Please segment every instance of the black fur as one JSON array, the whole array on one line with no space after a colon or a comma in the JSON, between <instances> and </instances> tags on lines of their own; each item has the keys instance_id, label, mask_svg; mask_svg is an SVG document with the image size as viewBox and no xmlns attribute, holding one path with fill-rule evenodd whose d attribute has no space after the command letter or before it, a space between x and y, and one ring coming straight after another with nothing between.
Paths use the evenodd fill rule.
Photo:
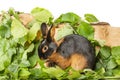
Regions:
<instances>
[{"instance_id":1,"label":"black fur","mask_svg":"<svg viewBox=\"0 0 120 80\"><path fill-rule=\"evenodd\" d=\"M88 66L91 68L93 68L95 63L95 51L93 47L89 41L85 38L82 36L74 34L70 34L72 35L69 35L65 37L64 38L63 44L62 42L61 45L57 48L57 52L61 54L59 55L61 55L65 58L69 58L73 53L83 54L81 55L85 56L88 62Z\"/></svg>"},{"instance_id":2,"label":"black fur","mask_svg":"<svg viewBox=\"0 0 120 80\"><path fill-rule=\"evenodd\" d=\"M41 44L38 49L38 53L39 57L43 59L47 59L54 51L55 50L57 49L57 45L53 42L49 43L46 39L42 41ZM46 44L49 48L44 54L42 51L42 49Z\"/></svg>"},{"instance_id":3,"label":"black fur","mask_svg":"<svg viewBox=\"0 0 120 80\"><path fill-rule=\"evenodd\" d=\"M57 45L56 45L54 41L53 43L51 36L50 37L51 33L50 33L53 26L54 25L51 26L48 32L45 31L47 31L47 27L46 23L42 23L41 26L41 30L43 37L43 41L42 39L40 46L38 48L38 53L39 57L43 59L47 59L48 57L49 56L50 56L57 47ZM49 49L45 52L43 54L42 49L44 46L48 46ZM47 38L46 38L43 36L47 36ZM49 34L46 34L47 32Z\"/></svg>"},{"instance_id":4,"label":"black fur","mask_svg":"<svg viewBox=\"0 0 120 80\"><path fill-rule=\"evenodd\" d=\"M41 26L41 31L44 39L44 36L48 35L47 34L46 29L47 31L47 27L46 23L42 23Z\"/></svg>"}]
</instances>

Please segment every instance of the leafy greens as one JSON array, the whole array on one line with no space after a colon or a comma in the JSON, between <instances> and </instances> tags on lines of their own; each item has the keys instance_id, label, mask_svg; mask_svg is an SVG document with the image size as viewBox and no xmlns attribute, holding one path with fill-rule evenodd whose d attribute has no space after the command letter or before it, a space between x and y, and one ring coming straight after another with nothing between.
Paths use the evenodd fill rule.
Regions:
<instances>
[{"instance_id":1,"label":"leafy greens","mask_svg":"<svg viewBox=\"0 0 120 80\"><path fill-rule=\"evenodd\" d=\"M111 79L119 79L120 77L120 46L111 48L102 44L102 46L101 47L101 42L97 41L94 40L94 30L90 22L97 22L99 21L94 15L90 14L85 14L85 19L83 19L79 16L73 12L69 12L65 14L59 15L61 16L54 20L53 22L53 17L51 13L47 10L43 8L36 7L30 13L34 18L27 26L23 25L19 18L19 14L22 12L15 12L14 9L10 8L11 9L7 12L2 11L0 18L0 68L0 80L35 80L42 79L40 80L47 79L51 80L54 79L62 80L67 79L74 80L78 79L87 80ZM96 52L96 65L95 70L85 69L81 71L76 71L71 68L70 67L65 70L60 69L58 66L49 68L44 67L44 61L40 60L38 56L38 47L40 43L41 37L38 33L40 34L39 32L40 26L42 22L45 22L49 24L53 23L54 24L59 24L63 23L64 27L58 31L57 35L56 40L58 40L63 37L70 34L77 34L82 35L90 40L94 46L99 46L100 50Z\"/></svg>"}]
</instances>

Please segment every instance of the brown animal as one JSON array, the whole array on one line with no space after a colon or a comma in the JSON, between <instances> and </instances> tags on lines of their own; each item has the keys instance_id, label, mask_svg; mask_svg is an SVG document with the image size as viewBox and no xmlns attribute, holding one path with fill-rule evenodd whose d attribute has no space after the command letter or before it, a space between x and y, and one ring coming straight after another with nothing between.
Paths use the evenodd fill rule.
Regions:
<instances>
[{"instance_id":1,"label":"brown animal","mask_svg":"<svg viewBox=\"0 0 120 80\"><path fill-rule=\"evenodd\" d=\"M80 35L74 34L68 35L58 41L55 41L54 37L55 33L55 27L53 26L52 25L48 31L47 26L44 22L41 26L41 30L43 37L43 39L38 49L38 54L40 58L41 59L45 59L46 61L47 66L52 66L57 65L63 69L65 69L70 66L76 70L81 70L85 68L89 68L93 69L95 64L95 53L94 48L88 40L84 37Z\"/></svg>"}]
</instances>

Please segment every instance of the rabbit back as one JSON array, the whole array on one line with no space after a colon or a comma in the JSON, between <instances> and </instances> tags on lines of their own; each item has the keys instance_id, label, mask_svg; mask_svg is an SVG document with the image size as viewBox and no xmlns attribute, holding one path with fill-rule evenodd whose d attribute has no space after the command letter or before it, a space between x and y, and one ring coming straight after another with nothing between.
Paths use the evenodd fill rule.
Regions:
<instances>
[{"instance_id":1,"label":"rabbit back","mask_svg":"<svg viewBox=\"0 0 120 80\"><path fill-rule=\"evenodd\" d=\"M87 63L86 63L89 68L93 68L95 63L95 53L94 49L89 40L88 40L84 37L76 34L73 34L66 36L63 41L57 49L57 53L58 53L65 58L71 58L71 56L76 55L81 57L81 54L83 56Z\"/></svg>"}]
</instances>

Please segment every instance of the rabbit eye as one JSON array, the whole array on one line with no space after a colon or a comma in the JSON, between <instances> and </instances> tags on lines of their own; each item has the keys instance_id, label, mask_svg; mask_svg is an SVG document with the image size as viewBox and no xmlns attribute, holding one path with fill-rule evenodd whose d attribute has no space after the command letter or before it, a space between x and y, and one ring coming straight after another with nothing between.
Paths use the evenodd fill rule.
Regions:
<instances>
[{"instance_id":1,"label":"rabbit eye","mask_svg":"<svg viewBox=\"0 0 120 80\"><path fill-rule=\"evenodd\" d=\"M42 51L43 53L47 51L48 50L48 46L46 44L42 49Z\"/></svg>"}]
</instances>

